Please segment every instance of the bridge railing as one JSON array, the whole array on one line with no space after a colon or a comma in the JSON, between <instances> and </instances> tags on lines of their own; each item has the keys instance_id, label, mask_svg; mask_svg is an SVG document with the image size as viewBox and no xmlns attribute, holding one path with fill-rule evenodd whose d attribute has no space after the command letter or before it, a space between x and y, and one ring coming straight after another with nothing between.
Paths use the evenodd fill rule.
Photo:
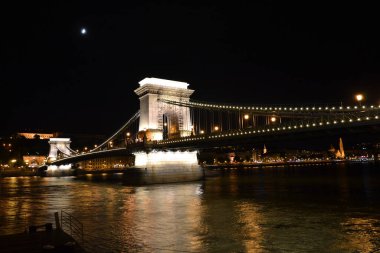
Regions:
<instances>
[{"instance_id":1,"label":"bridge railing","mask_svg":"<svg viewBox=\"0 0 380 253\"><path fill-rule=\"evenodd\" d=\"M188 101L177 101L166 99L160 98L159 101L170 104L188 107L215 110L236 111L253 112L258 114L265 113L297 114L310 114L333 113L352 112L364 110L380 110L380 105L344 105L336 103L334 104L326 104L300 105L296 106L292 105L272 105L237 105L217 103L204 102L192 100Z\"/></svg>"},{"instance_id":2,"label":"bridge railing","mask_svg":"<svg viewBox=\"0 0 380 253\"><path fill-rule=\"evenodd\" d=\"M201 134L197 135L165 140L159 142L158 145L193 142L194 141L204 141L217 138L223 138L227 137L251 135L251 134L258 135L267 134L271 132L281 132L296 131L308 129L329 128L333 128L344 124L345 126L363 124L367 124L364 122L372 122L369 124L373 124L376 122L380 123L380 115L379 111L369 111L365 112L361 112L344 114L333 117L321 117L317 119L307 119L291 121L252 128L243 128L224 131L220 131L207 134Z\"/></svg>"},{"instance_id":3,"label":"bridge railing","mask_svg":"<svg viewBox=\"0 0 380 253\"><path fill-rule=\"evenodd\" d=\"M73 238L75 239L78 244L83 245L84 243L84 239L83 224L76 218L70 214L62 210L61 211L61 229L67 233Z\"/></svg>"}]
</instances>

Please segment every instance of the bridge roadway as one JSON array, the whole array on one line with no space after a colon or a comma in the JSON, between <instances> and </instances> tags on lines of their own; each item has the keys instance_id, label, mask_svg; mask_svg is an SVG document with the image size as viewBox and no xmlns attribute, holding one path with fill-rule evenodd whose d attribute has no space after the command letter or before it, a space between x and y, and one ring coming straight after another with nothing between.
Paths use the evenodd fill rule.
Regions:
<instances>
[{"instance_id":1,"label":"bridge roadway","mask_svg":"<svg viewBox=\"0 0 380 253\"><path fill-rule=\"evenodd\" d=\"M94 151L70 157L63 158L52 163L49 165L58 165L74 163L95 158L129 155L134 152L142 151L163 150L199 150L206 149L229 146L258 145L263 143L280 142L293 142L299 140L305 141L313 139L324 138L332 139L332 136L341 136L365 134L374 137L373 141L380 141L379 137L380 129L380 121L379 117L367 118L354 121L321 121L318 123L298 123L284 125L269 126L253 129L251 128L224 132L220 132L208 135L200 135L167 140L156 142L134 143L124 147L115 148L106 150Z\"/></svg>"}]
</instances>

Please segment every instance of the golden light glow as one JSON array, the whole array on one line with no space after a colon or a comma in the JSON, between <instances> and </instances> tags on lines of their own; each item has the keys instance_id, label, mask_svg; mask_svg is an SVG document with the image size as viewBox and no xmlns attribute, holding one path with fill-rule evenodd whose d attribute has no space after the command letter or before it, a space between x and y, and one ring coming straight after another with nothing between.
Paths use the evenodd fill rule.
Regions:
<instances>
[{"instance_id":1,"label":"golden light glow","mask_svg":"<svg viewBox=\"0 0 380 253\"><path fill-rule=\"evenodd\" d=\"M247 119L245 120L249 119L249 115L247 114L245 114L244 117L244 119Z\"/></svg>"},{"instance_id":2,"label":"golden light glow","mask_svg":"<svg viewBox=\"0 0 380 253\"><path fill-rule=\"evenodd\" d=\"M365 97L361 94L356 94L355 97L355 99L359 102L363 100L364 98Z\"/></svg>"},{"instance_id":3,"label":"golden light glow","mask_svg":"<svg viewBox=\"0 0 380 253\"><path fill-rule=\"evenodd\" d=\"M16 163L18 161L16 159L12 159L11 162L12 163Z\"/></svg>"},{"instance_id":4,"label":"golden light glow","mask_svg":"<svg viewBox=\"0 0 380 253\"><path fill-rule=\"evenodd\" d=\"M204 130L200 130L200 134L204 134Z\"/></svg>"},{"instance_id":5,"label":"golden light glow","mask_svg":"<svg viewBox=\"0 0 380 253\"><path fill-rule=\"evenodd\" d=\"M270 119L272 123L273 121L273 123L277 121L275 120L277 120L275 116L272 116Z\"/></svg>"},{"instance_id":6,"label":"golden light glow","mask_svg":"<svg viewBox=\"0 0 380 253\"><path fill-rule=\"evenodd\" d=\"M126 136L127 135L128 138L130 136L130 132L127 132Z\"/></svg>"},{"instance_id":7,"label":"golden light glow","mask_svg":"<svg viewBox=\"0 0 380 253\"><path fill-rule=\"evenodd\" d=\"M218 131L219 129L218 125L217 127L216 125L214 128L215 131Z\"/></svg>"}]
</instances>

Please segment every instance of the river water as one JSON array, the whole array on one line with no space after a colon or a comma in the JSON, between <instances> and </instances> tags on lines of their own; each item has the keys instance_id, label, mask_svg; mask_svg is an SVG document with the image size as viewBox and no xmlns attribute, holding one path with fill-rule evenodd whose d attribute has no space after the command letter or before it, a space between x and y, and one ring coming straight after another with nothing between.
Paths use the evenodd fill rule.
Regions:
<instances>
[{"instance_id":1,"label":"river water","mask_svg":"<svg viewBox=\"0 0 380 253\"><path fill-rule=\"evenodd\" d=\"M125 185L121 182L98 179L88 176L86 180L73 177L50 178L30 177L0 179L0 234L22 232L26 224L43 224L47 222L54 222L54 212L64 210L72 214L83 223L85 238L93 252L373 252L380 251L380 166L369 163L364 164L350 164L282 167L274 168L222 170L221 175L195 182L132 187Z\"/></svg>"}]
</instances>

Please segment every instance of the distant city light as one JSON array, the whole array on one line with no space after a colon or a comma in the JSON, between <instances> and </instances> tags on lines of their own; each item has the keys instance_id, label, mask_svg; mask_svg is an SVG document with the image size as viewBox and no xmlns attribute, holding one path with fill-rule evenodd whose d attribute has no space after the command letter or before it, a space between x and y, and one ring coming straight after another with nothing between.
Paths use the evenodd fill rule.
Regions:
<instances>
[{"instance_id":1,"label":"distant city light","mask_svg":"<svg viewBox=\"0 0 380 253\"><path fill-rule=\"evenodd\" d=\"M216 125L214 128L215 131L218 131L219 129L218 125L217 127Z\"/></svg>"},{"instance_id":2,"label":"distant city light","mask_svg":"<svg viewBox=\"0 0 380 253\"><path fill-rule=\"evenodd\" d=\"M270 119L272 123L273 121L273 123L276 122L277 118L276 120L276 117L272 116Z\"/></svg>"},{"instance_id":3,"label":"distant city light","mask_svg":"<svg viewBox=\"0 0 380 253\"><path fill-rule=\"evenodd\" d=\"M244 117L244 119L247 119L245 120L249 119L249 115L247 114L245 114Z\"/></svg>"},{"instance_id":4,"label":"distant city light","mask_svg":"<svg viewBox=\"0 0 380 253\"><path fill-rule=\"evenodd\" d=\"M81 29L81 34L84 35L87 33L87 30L84 28Z\"/></svg>"}]
</instances>

